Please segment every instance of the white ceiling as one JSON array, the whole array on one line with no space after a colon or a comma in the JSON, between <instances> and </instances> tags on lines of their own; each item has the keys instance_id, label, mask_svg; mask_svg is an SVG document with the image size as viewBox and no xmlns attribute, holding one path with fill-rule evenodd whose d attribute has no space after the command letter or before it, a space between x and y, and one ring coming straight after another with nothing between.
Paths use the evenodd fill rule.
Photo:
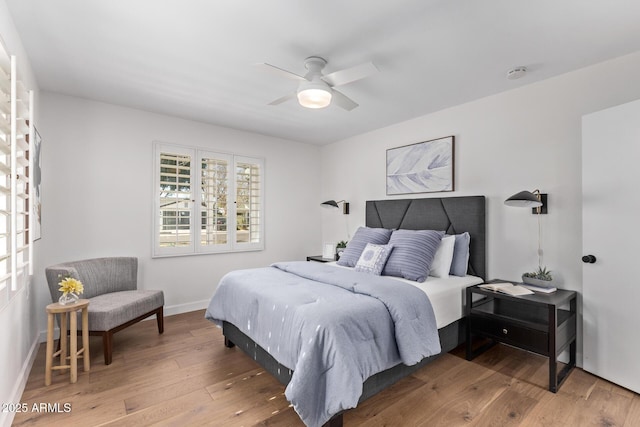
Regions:
<instances>
[{"instance_id":1,"label":"white ceiling","mask_svg":"<svg viewBox=\"0 0 640 427\"><path fill-rule=\"evenodd\" d=\"M636 0L290 0L91 0L6 0L42 90L57 92L308 143L325 144L352 136L640 50L640 1ZM314 54L327 59L326 74L372 60L380 70L378 74L341 87L341 91L361 105L350 113L333 105L321 110L307 110L293 101L274 107L266 104L296 89L296 82L264 71L252 64L266 62L299 74L305 74L303 59ZM522 64L530 70L521 80L506 80L506 71Z\"/></svg>"}]
</instances>

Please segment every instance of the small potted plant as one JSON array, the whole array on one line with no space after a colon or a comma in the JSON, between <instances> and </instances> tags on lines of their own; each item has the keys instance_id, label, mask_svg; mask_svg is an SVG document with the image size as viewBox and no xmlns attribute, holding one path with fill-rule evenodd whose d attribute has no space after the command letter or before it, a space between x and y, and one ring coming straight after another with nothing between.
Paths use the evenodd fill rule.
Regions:
<instances>
[{"instance_id":1,"label":"small potted plant","mask_svg":"<svg viewBox=\"0 0 640 427\"><path fill-rule=\"evenodd\" d=\"M551 274L551 271L544 267L539 266L538 270L531 272L525 273L522 275L522 279L523 283L541 287L553 287L553 278Z\"/></svg>"},{"instance_id":2,"label":"small potted plant","mask_svg":"<svg viewBox=\"0 0 640 427\"><path fill-rule=\"evenodd\" d=\"M339 260L347 245L347 241L341 240L336 245L336 260Z\"/></svg>"}]
</instances>

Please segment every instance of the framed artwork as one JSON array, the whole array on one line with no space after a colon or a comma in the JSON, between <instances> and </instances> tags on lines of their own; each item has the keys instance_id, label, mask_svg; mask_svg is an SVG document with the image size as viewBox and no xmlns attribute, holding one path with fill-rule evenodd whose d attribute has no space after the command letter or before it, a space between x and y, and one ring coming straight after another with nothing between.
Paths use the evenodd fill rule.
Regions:
<instances>
[{"instance_id":1,"label":"framed artwork","mask_svg":"<svg viewBox=\"0 0 640 427\"><path fill-rule=\"evenodd\" d=\"M454 135L409 145L388 149L386 156L386 195L454 191Z\"/></svg>"},{"instance_id":2,"label":"framed artwork","mask_svg":"<svg viewBox=\"0 0 640 427\"><path fill-rule=\"evenodd\" d=\"M32 186L34 194L33 193L34 198L32 204L32 210L33 220L32 224L33 228L33 241L37 240L41 238L41 149L42 139L36 128L35 131L33 167L33 181Z\"/></svg>"}]
</instances>

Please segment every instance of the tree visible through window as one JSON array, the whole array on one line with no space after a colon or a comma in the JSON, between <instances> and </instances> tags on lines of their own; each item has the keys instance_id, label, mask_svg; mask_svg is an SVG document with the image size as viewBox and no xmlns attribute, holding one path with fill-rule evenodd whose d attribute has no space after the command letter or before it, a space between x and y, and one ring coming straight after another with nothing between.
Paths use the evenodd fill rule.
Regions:
<instances>
[{"instance_id":1,"label":"tree visible through window","mask_svg":"<svg viewBox=\"0 0 640 427\"><path fill-rule=\"evenodd\" d=\"M236 237L238 242L248 242L255 243L260 240L261 210L261 199L260 195L261 185L260 179L261 173L259 164L242 162L237 164L236 169L236 198L237 202L236 213L237 222L236 229L237 230Z\"/></svg>"},{"instance_id":2,"label":"tree visible through window","mask_svg":"<svg viewBox=\"0 0 640 427\"><path fill-rule=\"evenodd\" d=\"M205 246L208 245L227 244L228 204L227 200L228 192L228 179L229 165L227 160L212 158L203 158L201 164L201 184L202 188L201 203L201 216L202 220L200 237L201 245Z\"/></svg>"}]
</instances>

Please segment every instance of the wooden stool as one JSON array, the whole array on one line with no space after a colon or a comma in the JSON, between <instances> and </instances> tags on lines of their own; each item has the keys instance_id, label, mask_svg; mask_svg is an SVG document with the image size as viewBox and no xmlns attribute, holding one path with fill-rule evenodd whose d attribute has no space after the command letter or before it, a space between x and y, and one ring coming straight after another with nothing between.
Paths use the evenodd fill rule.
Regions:
<instances>
[{"instance_id":1,"label":"wooden stool","mask_svg":"<svg viewBox=\"0 0 640 427\"><path fill-rule=\"evenodd\" d=\"M48 305L46 309L48 316L46 353L45 382L45 386L51 385L52 370L70 369L70 383L77 383L77 358L80 357L84 359L84 372L90 371L89 339L88 320L88 310L89 300L85 299L80 299L75 304L62 305L56 302ZM54 318L54 314L60 314L60 350L54 353L53 348ZM83 346L79 351L77 348L77 311L82 309L82 340ZM67 313L70 313L70 352L69 357L67 357ZM53 358L59 355L60 359L59 365L53 367ZM67 358L70 359L70 364L67 364Z\"/></svg>"}]
</instances>

